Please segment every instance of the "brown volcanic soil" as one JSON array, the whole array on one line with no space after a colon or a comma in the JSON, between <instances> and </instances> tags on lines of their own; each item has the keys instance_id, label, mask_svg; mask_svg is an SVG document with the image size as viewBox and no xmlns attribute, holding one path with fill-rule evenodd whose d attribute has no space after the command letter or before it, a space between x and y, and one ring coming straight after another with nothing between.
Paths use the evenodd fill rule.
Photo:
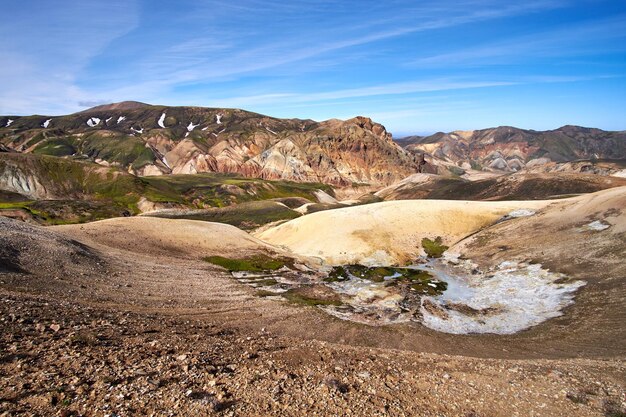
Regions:
<instances>
[{"instance_id":1,"label":"brown volcanic soil","mask_svg":"<svg viewBox=\"0 0 626 417\"><path fill-rule=\"evenodd\" d=\"M550 334L565 324L548 322L541 329L510 336L463 336L447 335L416 326L373 327L337 320L312 307L299 307L253 296L254 290L236 282L224 271L200 260L200 256L265 251L269 248L252 238L233 241L230 249L219 246L223 235L210 231L188 243L176 225L192 227L195 222L172 220L130 218L90 224L45 229L9 220L0 220L0 246L13 252L1 260L13 259L14 269L0 273L1 314L0 411L12 415L255 415L393 415L456 416L565 415L571 416L608 415L624 411L624 349L618 336L614 344L586 340L573 346L570 341L588 328L572 327L573 336L563 342ZM154 233L168 237L159 242Z\"/></svg>"},{"instance_id":2,"label":"brown volcanic soil","mask_svg":"<svg viewBox=\"0 0 626 417\"><path fill-rule=\"evenodd\" d=\"M532 173L522 172L496 177L469 181L458 178L450 178L429 174L415 174L397 183L378 191L376 195L386 200L422 199L472 200L481 201L526 200L541 200L594 192L626 185L626 178L590 174L570 173Z\"/></svg>"}]
</instances>

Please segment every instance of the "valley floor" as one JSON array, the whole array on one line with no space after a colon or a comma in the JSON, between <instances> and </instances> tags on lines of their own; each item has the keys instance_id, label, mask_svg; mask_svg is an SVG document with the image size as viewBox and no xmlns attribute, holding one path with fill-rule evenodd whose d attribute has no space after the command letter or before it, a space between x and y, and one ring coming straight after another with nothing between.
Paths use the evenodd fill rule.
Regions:
<instances>
[{"instance_id":1,"label":"valley floor","mask_svg":"<svg viewBox=\"0 0 626 417\"><path fill-rule=\"evenodd\" d=\"M536 343L524 343L524 338L458 336L441 334L424 328L372 327L337 320L312 307L299 307L253 296L253 290L236 282L224 271L183 253L167 257L156 247L131 235L119 238L116 246L96 242L80 225L60 231L68 238L63 243L93 246L92 258L52 258L60 242L30 248L43 260L36 273L3 272L0 276L0 377L0 415L126 416L131 415L225 415L248 416L273 415L497 416L624 416L626 369L619 345L606 354L576 358L566 349L544 349Z\"/></svg>"}]
</instances>

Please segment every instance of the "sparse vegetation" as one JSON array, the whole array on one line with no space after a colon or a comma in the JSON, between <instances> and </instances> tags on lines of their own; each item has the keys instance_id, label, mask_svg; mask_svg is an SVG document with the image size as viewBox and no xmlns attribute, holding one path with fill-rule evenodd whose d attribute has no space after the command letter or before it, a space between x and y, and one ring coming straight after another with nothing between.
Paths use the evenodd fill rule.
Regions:
<instances>
[{"instance_id":1,"label":"sparse vegetation","mask_svg":"<svg viewBox=\"0 0 626 417\"><path fill-rule=\"evenodd\" d=\"M344 266L335 266L323 281L329 282L344 281L351 275L358 278L370 280L376 282L383 282L386 277L394 277L397 279L410 280L408 281L420 280L433 277L429 272L417 269L393 267L369 267L362 265L346 265Z\"/></svg>"},{"instance_id":2,"label":"sparse vegetation","mask_svg":"<svg viewBox=\"0 0 626 417\"><path fill-rule=\"evenodd\" d=\"M326 282L339 282L348 280L350 276L368 280L375 282L386 282L386 286L395 286L401 284L407 284L414 290L431 295L439 294L447 289L447 283L442 281L434 280L432 274L427 271L417 269L390 267L369 267L360 265L335 266L324 280Z\"/></svg>"},{"instance_id":3,"label":"sparse vegetation","mask_svg":"<svg viewBox=\"0 0 626 417\"><path fill-rule=\"evenodd\" d=\"M439 235L433 240L427 238L423 238L421 242L423 248L427 255L428 256L434 258L440 258L443 254L448 248L448 246L442 244L442 239Z\"/></svg>"},{"instance_id":4,"label":"sparse vegetation","mask_svg":"<svg viewBox=\"0 0 626 417\"><path fill-rule=\"evenodd\" d=\"M220 266L231 272L261 272L278 270L279 269L290 264L290 260L282 258L275 258L265 255L257 255L247 258L235 259L218 256L211 256L202 258L207 262Z\"/></svg>"},{"instance_id":5,"label":"sparse vegetation","mask_svg":"<svg viewBox=\"0 0 626 417\"><path fill-rule=\"evenodd\" d=\"M603 403L603 410L606 417L626 417L626 410L618 401L610 400L605 400Z\"/></svg>"},{"instance_id":6,"label":"sparse vegetation","mask_svg":"<svg viewBox=\"0 0 626 417\"><path fill-rule=\"evenodd\" d=\"M573 402L577 404L586 404L589 400L587 396L584 392L575 392L577 393L571 392L566 393L566 398Z\"/></svg>"},{"instance_id":7,"label":"sparse vegetation","mask_svg":"<svg viewBox=\"0 0 626 417\"><path fill-rule=\"evenodd\" d=\"M332 187L323 184L249 179L230 174L219 174L211 173L192 175L175 175L159 177L137 177L114 167L106 167L93 163L43 155L2 153L0 157L0 171L22 171L40 182L43 190L58 201L64 200L69 207L65 210L57 204L47 202L52 200L39 200L36 206L17 193L3 192L0 196L0 209L20 209L33 215L37 221L45 224L78 223L140 213L138 205L141 198L170 207L185 209L198 209L224 206L224 209L199 214L167 215L162 216L228 223L245 229L251 229L270 222L293 219L301 214L273 201L258 201L262 200L298 198L310 201L315 199L314 192L319 189L333 195Z\"/></svg>"},{"instance_id":8,"label":"sparse vegetation","mask_svg":"<svg viewBox=\"0 0 626 417\"><path fill-rule=\"evenodd\" d=\"M0 202L0 210L13 209L23 209L28 207L32 202L33 201L27 201L23 202Z\"/></svg>"},{"instance_id":9,"label":"sparse vegetation","mask_svg":"<svg viewBox=\"0 0 626 417\"><path fill-rule=\"evenodd\" d=\"M230 224L245 230L253 229L265 224L282 220L288 220L302 216L301 214L283 205L273 201L254 201L221 208L213 208L205 210L197 210L186 212L177 212L173 213L169 212L155 213L154 216L158 217L209 221Z\"/></svg>"},{"instance_id":10,"label":"sparse vegetation","mask_svg":"<svg viewBox=\"0 0 626 417\"><path fill-rule=\"evenodd\" d=\"M328 293L317 291L311 287L301 287L293 289L281 294L285 299L294 304L310 306L339 306L343 304L336 293Z\"/></svg>"}]
</instances>

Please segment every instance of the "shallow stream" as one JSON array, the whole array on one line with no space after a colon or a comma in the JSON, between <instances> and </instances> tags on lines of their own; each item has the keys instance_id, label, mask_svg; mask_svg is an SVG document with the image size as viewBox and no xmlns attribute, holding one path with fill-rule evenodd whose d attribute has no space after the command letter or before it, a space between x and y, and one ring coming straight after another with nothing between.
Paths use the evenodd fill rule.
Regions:
<instances>
[{"instance_id":1,"label":"shallow stream","mask_svg":"<svg viewBox=\"0 0 626 417\"><path fill-rule=\"evenodd\" d=\"M562 309L573 302L575 291L585 284L581 281L572 281L563 275L543 269L541 265L512 262L504 262L488 271L481 271L470 261L447 256L443 259L431 259L426 263L403 268L369 268L357 265L336 267L325 277L302 273L285 268L270 275L233 274L242 282L260 288L259 296L282 298L309 305L313 305L338 318L371 325L384 325L402 323L419 323L438 331L457 334L482 333L511 334L525 329L562 314Z\"/></svg>"}]
</instances>

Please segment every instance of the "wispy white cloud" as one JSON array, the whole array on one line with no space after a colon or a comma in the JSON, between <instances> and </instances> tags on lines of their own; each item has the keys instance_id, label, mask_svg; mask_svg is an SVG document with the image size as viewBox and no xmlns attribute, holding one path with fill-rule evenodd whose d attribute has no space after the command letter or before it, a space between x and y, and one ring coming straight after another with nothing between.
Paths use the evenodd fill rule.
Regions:
<instances>
[{"instance_id":1,"label":"wispy white cloud","mask_svg":"<svg viewBox=\"0 0 626 417\"><path fill-rule=\"evenodd\" d=\"M467 65L476 65L481 66L513 63L539 57L594 55L602 53L621 51L626 50L626 42L620 46L610 43L602 42L609 39L626 39L626 14L608 19L604 19L544 32L509 39L447 53L424 57L413 60L409 64L417 67L432 66Z\"/></svg>"},{"instance_id":2,"label":"wispy white cloud","mask_svg":"<svg viewBox=\"0 0 626 417\"><path fill-rule=\"evenodd\" d=\"M0 69L3 78L16 80L14 84L0 92L0 112L57 112L77 110L79 101L99 101L110 98L122 100L131 98L164 102L175 88L191 83L226 82L250 75L301 74L330 67L340 67L361 54L357 48L410 34L533 12L560 6L558 1L535 0L518 5L503 5L487 0L452 3L431 1L418 3L403 0L395 2L392 14L385 5L374 3L358 8L356 3L339 4L329 1L302 1L290 7L276 1L248 0L237 2L214 1L190 8L187 17L206 18L212 25L200 25L180 41L171 41L162 37L158 45L138 43L143 49L131 55L113 72L87 74L85 69L95 57L102 55L113 40L120 38L140 25L137 3L116 1L104 3L91 0L62 6L45 4L35 16L18 16L12 25L3 26L0 32L8 40L27 19L33 26L33 33L7 45L0 45L0 55L12 54L11 62L19 63L13 68ZM260 39L253 25L236 25L237 19L255 19L260 11L276 24L276 34ZM312 95L306 100L332 100L338 97L356 97L382 93L375 86L363 89L352 89ZM303 10L329 17L338 7L340 14L327 22L320 18L315 28L302 23L308 18ZM248 99L248 104L270 99L284 100L289 93L271 93L264 97ZM426 90L437 86L399 84L396 88ZM227 19L234 7L239 11L234 21ZM33 42L38 33L45 43ZM28 63L27 68L19 69L20 63ZM392 85L384 87L391 94ZM127 48L123 43L116 48ZM225 100L234 103L239 99Z\"/></svg>"},{"instance_id":3,"label":"wispy white cloud","mask_svg":"<svg viewBox=\"0 0 626 417\"><path fill-rule=\"evenodd\" d=\"M0 29L0 57L3 64L0 68L0 77L4 82L0 94L0 113L55 113L76 109L78 100L90 99L90 92L77 86L76 79L79 74L89 63L91 59L101 53L112 40L132 30L138 21L138 11L132 1L117 0L104 3L96 0L86 0L79 2L38 2L36 7L26 8L24 2L15 1L2 5L6 14Z\"/></svg>"},{"instance_id":4,"label":"wispy white cloud","mask_svg":"<svg viewBox=\"0 0 626 417\"><path fill-rule=\"evenodd\" d=\"M142 73L152 79L167 79L171 84L212 80L277 68L307 60L316 59L326 54L374 43L415 33L454 27L467 24L530 13L561 6L563 2L551 0L540 0L506 5L498 4L491 1L468 2L475 6L474 8L461 7L457 4L439 3L429 3L424 7L411 7L393 18L382 19L378 17L341 27L340 29L329 27L322 31L318 29L312 32L299 31L293 39L282 39L275 42L258 44L252 41L253 46L237 45L236 41L226 39L230 46L224 53L201 57L192 51L206 49L217 53L221 40L217 42L215 33L174 46L168 50L184 51L184 56L178 56L179 60L172 60L168 52L147 58L140 64ZM333 64L341 65L341 57Z\"/></svg>"},{"instance_id":5,"label":"wispy white cloud","mask_svg":"<svg viewBox=\"0 0 626 417\"><path fill-rule=\"evenodd\" d=\"M393 83L313 93L295 93L289 92L220 98L212 100L217 106L232 107L241 107L280 103L285 104L325 102L347 99L388 96L409 95L437 92L472 89L491 88L530 84L564 83L588 80L591 77L577 76L551 76L536 75L532 76L517 77L513 79L493 80L472 80L456 78L430 78L416 81Z\"/></svg>"}]
</instances>

